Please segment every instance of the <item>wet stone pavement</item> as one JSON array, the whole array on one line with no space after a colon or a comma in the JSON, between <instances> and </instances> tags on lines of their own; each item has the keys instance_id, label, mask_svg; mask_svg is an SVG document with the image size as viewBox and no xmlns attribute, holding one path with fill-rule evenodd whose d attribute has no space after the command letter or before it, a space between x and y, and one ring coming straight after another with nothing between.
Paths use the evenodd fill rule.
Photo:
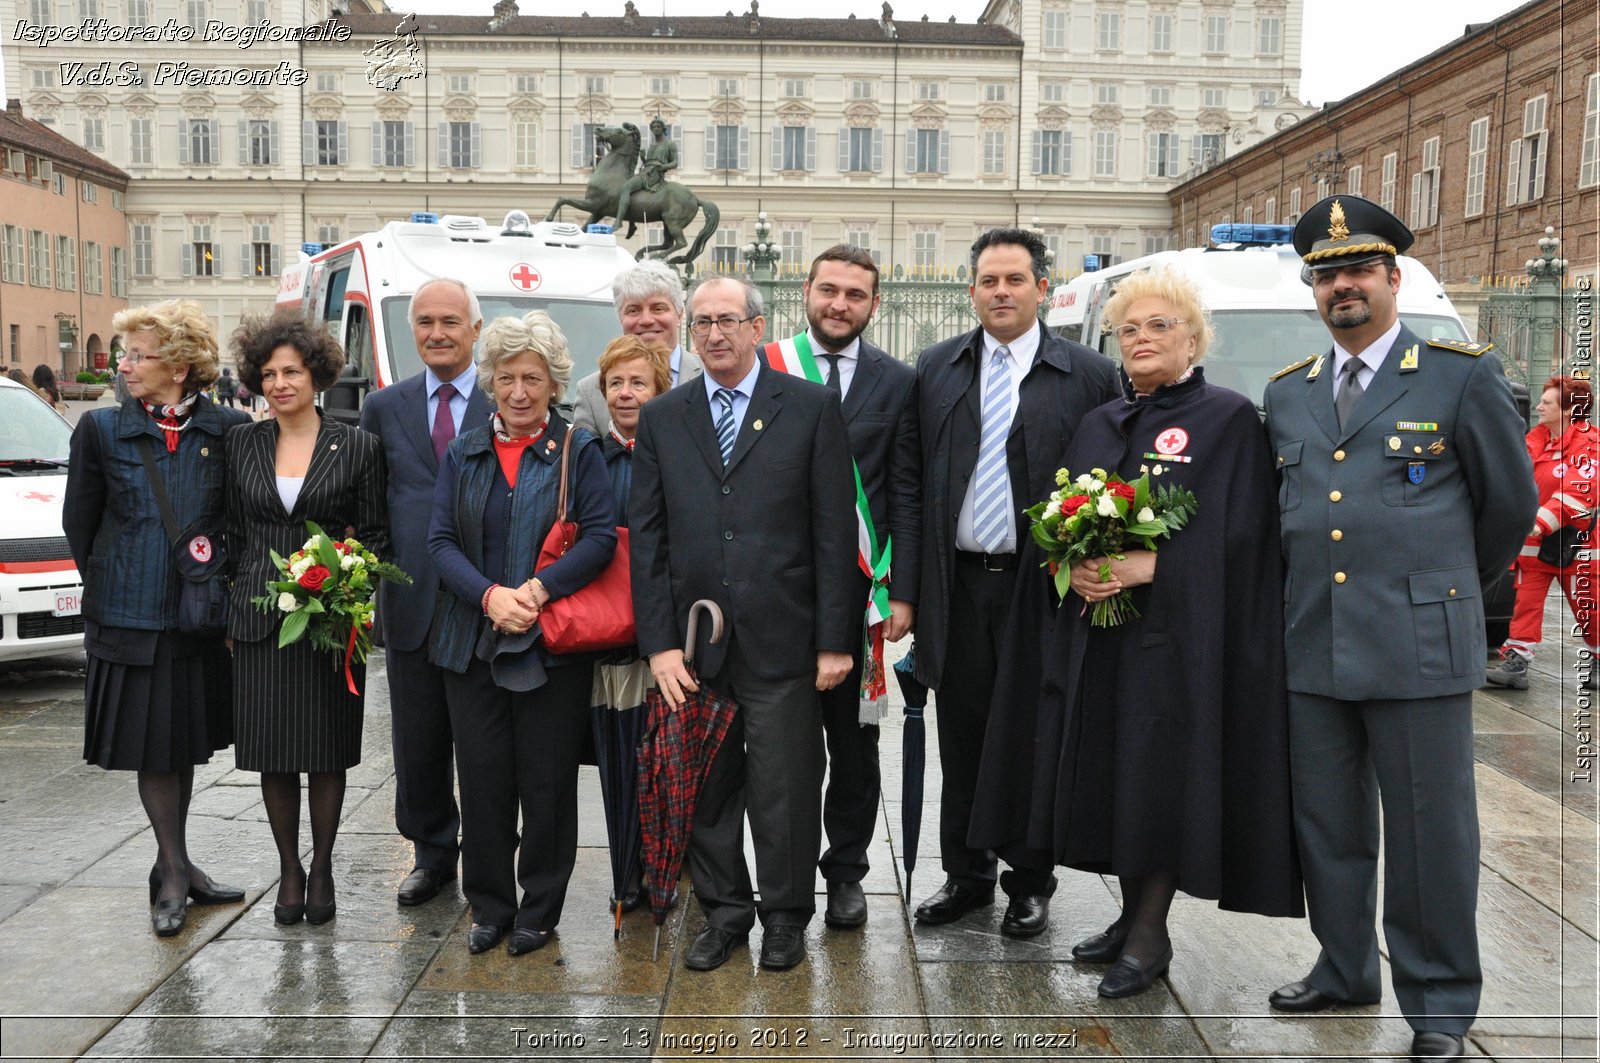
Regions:
<instances>
[{"instance_id":1,"label":"wet stone pavement","mask_svg":"<svg viewBox=\"0 0 1600 1063\"><path fill-rule=\"evenodd\" d=\"M1266 994L1309 970L1318 950L1305 922L1237 915L1180 895L1170 920L1176 955L1169 976L1133 1000L1103 1001L1094 992L1102 969L1072 963L1069 947L1116 918L1115 881L1063 870L1048 932L1027 942L1000 936L1003 901L948 927L914 927L904 895L899 702L881 736L884 805L866 886L870 918L859 932L809 926L807 962L785 973L758 970L759 933L718 972L686 971L680 957L700 922L691 900L669 914L654 963L649 910L629 914L616 942L606 904L611 879L595 769L581 776L580 853L557 938L544 950L522 958L466 952L467 907L455 884L425 907L398 908L394 890L409 869L409 848L393 831L394 783L383 667L371 668L363 764L351 773L335 863L339 912L329 925L280 927L272 919L277 866L255 775L234 770L227 751L196 772L190 851L219 880L247 887L244 904L192 908L187 929L169 940L151 935L145 882L155 850L130 773L108 773L82 763L82 657L0 666L0 1040L4 1058L173 1060L809 1058L1331 1060L1403 1059L1411 1034L1389 990L1380 1005L1300 1018L1271 1013ZM1528 692L1484 691L1475 698L1482 853L1479 923L1486 983L1468 1054L1503 1060L1595 1060L1597 983L1596 782L1579 779L1577 654L1571 638L1546 644ZM912 893L919 900L941 882L936 823L940 776L931 708L925 808ZM1564 606L1551 599L1548 630L1570 630Z\"/></svg>"}]
</instances>

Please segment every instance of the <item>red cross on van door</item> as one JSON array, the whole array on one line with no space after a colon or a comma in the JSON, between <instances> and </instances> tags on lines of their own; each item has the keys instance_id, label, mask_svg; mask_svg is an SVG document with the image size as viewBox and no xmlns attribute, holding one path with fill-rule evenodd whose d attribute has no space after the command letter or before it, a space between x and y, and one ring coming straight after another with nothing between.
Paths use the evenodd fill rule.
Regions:
<instances>
[{"instance_id":1,"label":"red cross on van door","mask_svg":"<svg viewBox=\"0 0 1600 1063\"><path fill-rule=\"evenodd\" d=\"M530 292L536 290L542 282L542 275L528 263L523 262L516 265L512 268L509 275L512 282L520 290Z\"/></svg>"}]
</instances>

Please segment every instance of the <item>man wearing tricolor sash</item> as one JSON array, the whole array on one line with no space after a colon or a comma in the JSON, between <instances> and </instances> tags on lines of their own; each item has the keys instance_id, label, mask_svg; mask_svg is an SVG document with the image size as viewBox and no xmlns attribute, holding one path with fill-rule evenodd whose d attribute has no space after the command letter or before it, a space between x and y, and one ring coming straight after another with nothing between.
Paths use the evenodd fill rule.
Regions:
<instances>
[{"instance_id":1,"label":"man wearing tricolor sash","mask_svg":"<svg viewBox=\"0 0 1600 1063\"><path fill-rule=\"evenodd\" d=\"M867 850L875 829L879 804L878 726L887 708L883 645L906 636L913 624L920 534L920 463L915 402L916 372L861 337L879 304L878 269L869 252L853 245L840 243L815 258L804 289L809 330L765 347L763 353L769 366L822 384L839 394L856 473L857 602L850 643L856 647L852 670L846 681L821 694L830 773L822 813L828 845L818 864L829 888L824 922L835 929L864 925L868 911L861 883L868 869Z\"/></svg>"}]
</instances>

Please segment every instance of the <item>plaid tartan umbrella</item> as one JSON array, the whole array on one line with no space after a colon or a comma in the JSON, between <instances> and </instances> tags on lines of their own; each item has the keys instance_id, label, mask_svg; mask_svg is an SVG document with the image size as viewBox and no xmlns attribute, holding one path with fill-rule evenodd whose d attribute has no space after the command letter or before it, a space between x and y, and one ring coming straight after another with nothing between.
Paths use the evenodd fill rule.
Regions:
<instances>
[{"instance_id":1,"label":"plaid tartan umbrella","mask_svg":"<svg viewBox=\"0 0 1600 1063\"><path fill-rule=\"evenodd\" d=\"M902 856L906 872L906 895L908 903L911 899L911 881L916 862L924 798L925 746L925 726L924 715L929 689L915 677L915 647L914 642L909 652L895 664L893 670L905 701L902 751Z\"/></svg>"},{"instance_id":2,"label":"plaid tartan umbrella","mask_svg":"<svg viewBox=\"0 0 1600 1063\"><path fill-rule=\"evenodd\" d=\"M646 701L650 718L638 752L640 818L642 827L644 864L648 875L651 906L656 930L653 959L659 956L660 931L681 873L698 797L708 771L726 735L736 710L734 702L703 687L687 695L682 709L674 710L658 689L649 690ZM713 625L712 642L721 640L722 615L714 602L700 599L690 609L687 651L692 655L699 612L709 612ZM693 676L691 659L684 660Z\"/></svg>"}]
</instances>

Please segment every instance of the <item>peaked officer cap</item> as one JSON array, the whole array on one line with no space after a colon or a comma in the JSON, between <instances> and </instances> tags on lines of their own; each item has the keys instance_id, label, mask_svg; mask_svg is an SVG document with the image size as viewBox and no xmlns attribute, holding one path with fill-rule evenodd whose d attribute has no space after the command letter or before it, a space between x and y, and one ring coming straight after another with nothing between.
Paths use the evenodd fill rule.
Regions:
<instances>
[{"instance_id":1,"label":"peaked officer cap","mask_svg":"<svg viewBox=\"0 0 1600 1063\"><path fill-rule=\"evenodd\" d=\"M1327 267L1359 264L1383 256L1395 256L1407 250L1415 240L1413 234L1395 215L1372 201L1353 195L1342 194L1328 197L1311 206L1302 216L1293 230L1292 243L1306 265L1301 277L1309 283L1311 273Z\"/></svg>"}]
</instances>

